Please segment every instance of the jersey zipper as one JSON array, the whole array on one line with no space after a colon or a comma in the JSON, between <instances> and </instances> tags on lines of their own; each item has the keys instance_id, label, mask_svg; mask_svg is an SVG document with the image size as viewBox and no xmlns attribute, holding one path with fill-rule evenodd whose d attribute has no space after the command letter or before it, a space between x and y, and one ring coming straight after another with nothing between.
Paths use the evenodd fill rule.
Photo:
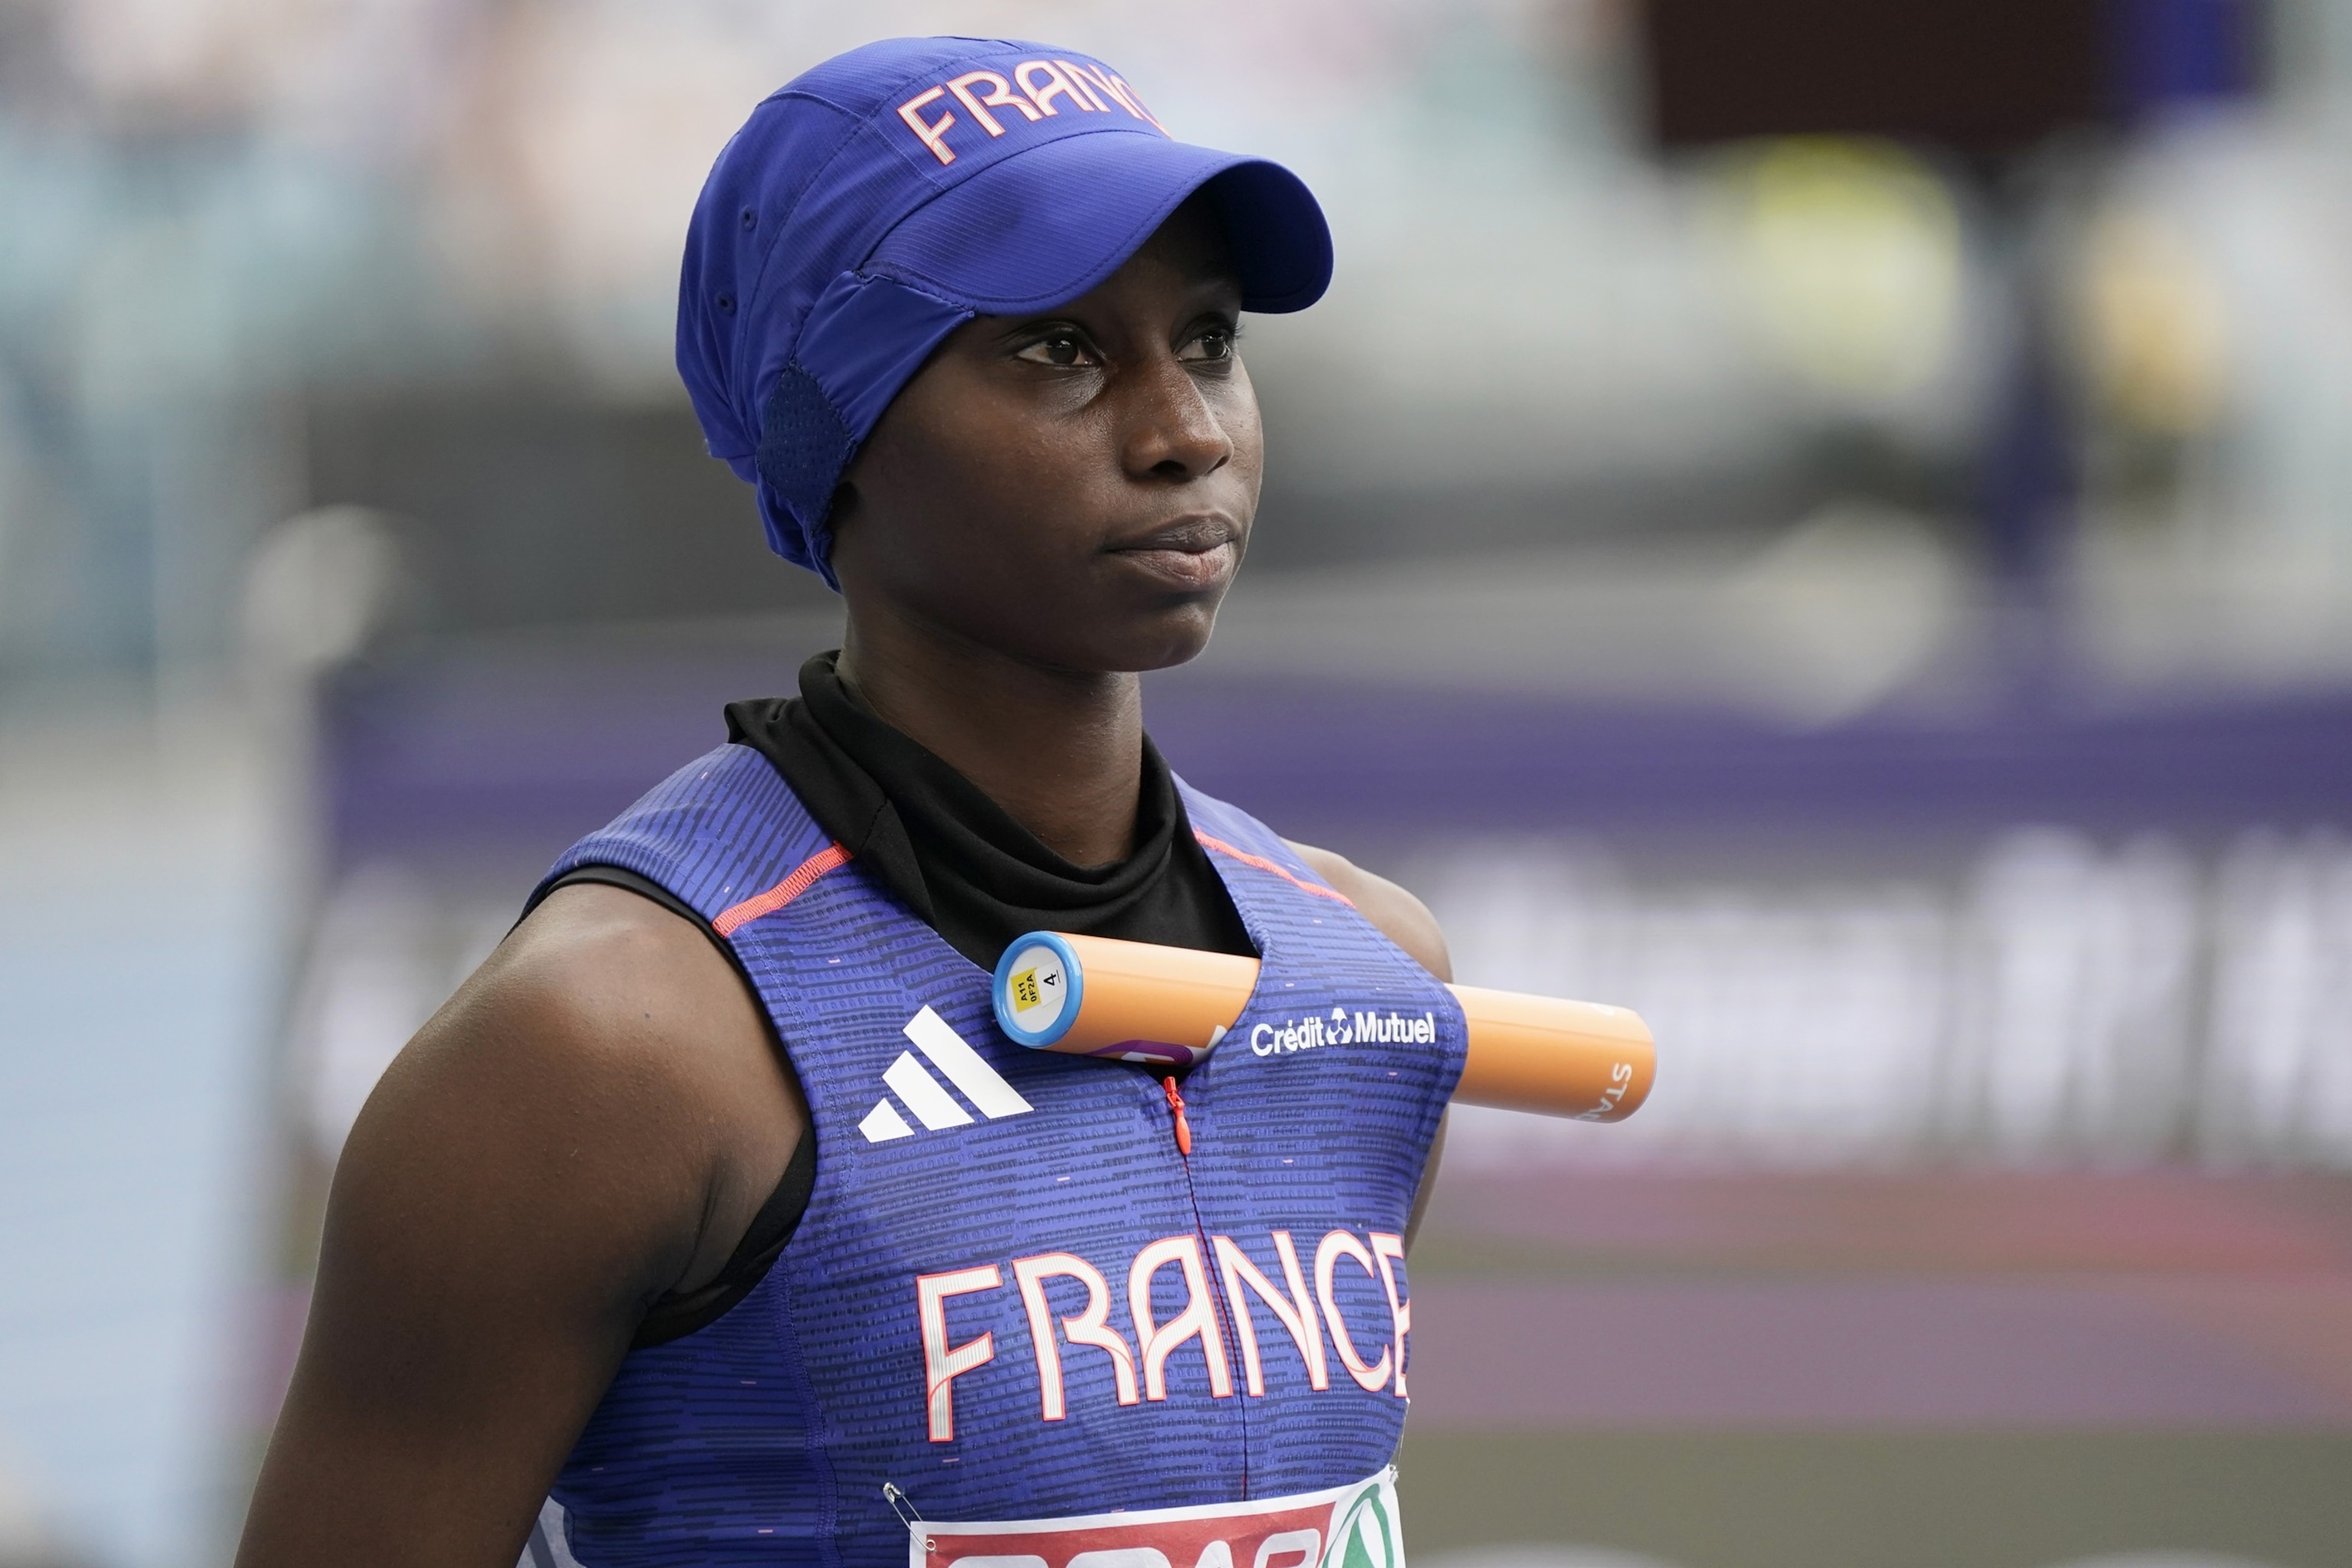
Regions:
<instances>
[{"instance_id":1,"label":"jersey zipper","mask_svg":"<svg viewBox=\"0 0 2352 1568\"><path fill-rule=\"evenodd\" d=\"M1161 1089L1171 1119L1173 1143L1180 1157L1178 1170L1205 1267L1213 1308L1229 1358L1238 1352L1232 1315L1219 1283L1212 1239L1200 1211L1199 1195L1189 1163L1194 1143L1185 1100L1173 1073L1161 1076ZM1239 1424L1242 1498L1250 1498L1251 1452L1247 1395L1236 1389L1236 1417Z\"/></svg>"},{"instance_id":2,"label":"jersey zipper","mask_svg":"<svg viewBox=\"0 0 2352 1568\"><path fill-rule=\"evenodd\" d=\"M1192 1150L1192 1137L1186 1113L1186 1106L1173 1074L1163 1078L1165 1095L1171 1114L1174 1141L1180 1155L1188 1161Z\"/></svg>"}]
</instances>

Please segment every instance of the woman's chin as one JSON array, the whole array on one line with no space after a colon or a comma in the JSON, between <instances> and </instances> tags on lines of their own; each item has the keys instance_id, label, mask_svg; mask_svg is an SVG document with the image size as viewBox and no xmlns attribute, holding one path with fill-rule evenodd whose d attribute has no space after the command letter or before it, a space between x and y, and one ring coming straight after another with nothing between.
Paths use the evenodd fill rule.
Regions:
<instances>
[{"instance_id":1,"label":"woman's chin","mask_svg":"<svg viewBox=\"0 0 2352 1568\"><path fill-rule=\"evenodd\" d=\"M1195 659L1209 647L1218 607L1213 602L1186 605L1170 612L1156 629L1157 635L1148 639L1139 639L1132 661L1123 663L1120 668L1139 673L1180 667Z\"/></svg>"}]
</instances>

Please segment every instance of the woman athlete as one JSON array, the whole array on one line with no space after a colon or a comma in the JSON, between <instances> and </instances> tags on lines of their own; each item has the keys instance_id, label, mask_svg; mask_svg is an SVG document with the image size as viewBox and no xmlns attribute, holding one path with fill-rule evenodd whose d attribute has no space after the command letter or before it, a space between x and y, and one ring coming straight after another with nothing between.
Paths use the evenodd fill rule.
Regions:
<instances>
[{"instance_id":1,"label":"woman athlete","mask_svg":"<svg viewBox=\"0 0 2352 1568\"><path fill-rule=\"evenodd\" d=\"M549 1563L991 1562L999 1568L1302 1568L1397 1555L1389 1464L1405 1409L1410 1291L1401 1258L1462 1050L1442 936L1412 896L1331 853L1293 845L1174 780L1144 735L1139 675L1200 654L1248 543L1264 459L1258 408L1234 343L1244 309L1303 309L1328 280L1328 237L1311 195L1279 167L1173 142L1117 73L1072 51L1003 40L927 39L877 44L821 66L763 103L721 156L697 209L681 289L679 362L713 448L755 484L772 542L836 583L847 608L843 647L803 669L801 699L730 707L729 740L564 858L516 931L397 1058L361 1115L335 1173L311 1320L243 1534L242 1568ZM1023 1051L991 1022L987 969L1012 938L1042 926L1264 955L1260 990L1226 1046L1181 1081L1136 1066ZM1412 1044L1347 1026L1360 1009L1427 1020ZM1251 1047L1312 1016L1314 1050Z\"/></svg>"}]
</instances>

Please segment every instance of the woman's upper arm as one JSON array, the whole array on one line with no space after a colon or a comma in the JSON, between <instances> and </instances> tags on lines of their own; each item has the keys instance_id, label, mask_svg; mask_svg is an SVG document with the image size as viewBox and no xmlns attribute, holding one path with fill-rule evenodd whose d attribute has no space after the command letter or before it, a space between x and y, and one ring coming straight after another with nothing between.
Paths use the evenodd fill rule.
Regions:
<instances>
[{"instance_id":1,"label":"woman's upper arm","mask_svg":"<svg viewBox=\"0 0 2352 1568\"><path fill-rule=\"evenodd\" d=\"M285 1568L334 1560L511 1568L548 1486L619 1363L646 1307L664 1291L716 1272L798 1142L805 1114L737 976L691 926L633 894L589 887L559 892L519 931L403 1052L371 1098L346 1143L331 1191L315 1296L298 1366L257 1490L238 1560L241 1568Z\"/></svg>"}]
</instances>

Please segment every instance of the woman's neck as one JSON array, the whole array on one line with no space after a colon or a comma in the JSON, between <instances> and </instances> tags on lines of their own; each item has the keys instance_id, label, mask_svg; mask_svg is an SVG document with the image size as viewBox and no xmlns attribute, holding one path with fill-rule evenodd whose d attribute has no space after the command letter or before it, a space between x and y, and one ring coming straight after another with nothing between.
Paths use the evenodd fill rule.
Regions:
<instances>
[{"instance_id":1,"label":"woman's neck","mask_svg":"<svg viewBox=\"0 0 2352 1568\"><path fill-rule=\"evenodd\" d=\"M838 668L839 676L875 714L951 765L1056 854L1081 867L1123 860L1132 850L1140 784L1143 735L1139 677L1129 672L1071 672L1030 663L900 615L851 616Z\"/></svg>"}]
</instances>

